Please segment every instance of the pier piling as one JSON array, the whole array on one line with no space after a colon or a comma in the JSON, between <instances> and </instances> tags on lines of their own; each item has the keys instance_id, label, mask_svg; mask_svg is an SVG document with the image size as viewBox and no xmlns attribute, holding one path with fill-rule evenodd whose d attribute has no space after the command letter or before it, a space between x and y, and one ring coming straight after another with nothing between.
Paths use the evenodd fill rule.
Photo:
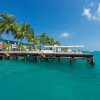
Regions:
<instances>
[{"instance_id":1,"label":"pier piling","mask_svg":"<svg viewBox=\"0 0 100 100\"><path fill-rule=\"evenodd\" d=\"M40 59L45 59L45 61L49 61L47 60L51 59L54 61L52 62L60 61L60 59L69 59L70 64L71 64L75 61L74 60L80 59L78 60L89 60L89 62L91 65L95 65L94 59L94 55L92 54L76 54L72 53L74 54L59 53L42 53L42 54L39 52L31 52L33 53L25 52L8 52L8 54L7 53L5 55L5 52L1 52L0 55L5 61L6 56L7 58L8 56L7 55L9 55L10 59L12 56L14 59L18 59L18 57L24 57L25 58L25 62L26 62L28 58L27 57L29 56L35 58L37 62L40 62Z\"/></svg>"},{"instance_id":2,"label":"pier piling","mask_svg":"<svg viewBox=\"0 0 100 100\"><path fill-rule=\"evenodd\" d=\"M93 57L92 59L91 57L90 64L95 65L95 63Z\"/></svg>"}]
</instances>

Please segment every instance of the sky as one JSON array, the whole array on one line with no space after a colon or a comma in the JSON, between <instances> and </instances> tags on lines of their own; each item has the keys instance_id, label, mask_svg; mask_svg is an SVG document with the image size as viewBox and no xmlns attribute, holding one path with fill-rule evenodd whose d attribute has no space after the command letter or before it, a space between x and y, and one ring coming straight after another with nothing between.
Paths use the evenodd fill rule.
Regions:
<instances>
[{"instance_id":1,"label":"sky","mask_svg":"<svg viewBox=\"0 0 100 100\"><path fill-rule=\"evenodd\" d=\"M33 28L36 34L38 35L44 32L49 36L50 36L59 41L64 45L84 45L86 50L100 50L100 9L100 0L0 0L0 13L9 13L16 16L17 19L17 23L21 23L26 22L32 25ZM6 35L3 35L3 38L7 39ZM13 38L11 35L11 39Z\"/></svg>"}]
</instances>

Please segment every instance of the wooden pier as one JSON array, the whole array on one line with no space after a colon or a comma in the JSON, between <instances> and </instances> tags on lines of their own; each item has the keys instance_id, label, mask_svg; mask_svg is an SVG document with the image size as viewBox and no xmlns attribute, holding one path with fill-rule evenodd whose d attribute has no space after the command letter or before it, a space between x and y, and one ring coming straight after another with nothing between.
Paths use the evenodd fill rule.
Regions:
<instances>
[{"instance_id":1,"label":"wooden pier","mask_svg":"<svg viewBox=\"0 0 100 100\"><path fill-rule=\"evenodd\" d=\"M8 51L10 52L6 51L2 52L0 50L0 57L4 59L10 58L9 59L11 58L18 59L18 57L24 57L25 59L25 61L27 61L27 57L30 56L34 58L36 58L36 59L38 63L41 59L45 59L47 62L49 59L53 59L54 61L58 60L63 59L69 60L71 64L74 60L85 60L89 61L90 64L93 65L95 64L94 57L94 55L92 54L85 54L81 53L83 54L79 53L81 54L75 53L77 54L73 53L69 54L70 53L66 54L68 53L48 53L34 52L28 52L14 51Z\"/></svg>"}]
</instances>

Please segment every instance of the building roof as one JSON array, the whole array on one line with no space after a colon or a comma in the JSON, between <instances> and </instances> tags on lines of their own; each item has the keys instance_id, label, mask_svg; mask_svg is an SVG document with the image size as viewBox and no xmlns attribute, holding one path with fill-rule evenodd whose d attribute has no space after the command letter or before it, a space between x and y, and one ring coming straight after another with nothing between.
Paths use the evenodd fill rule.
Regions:
<instances>
[{"instance_id":1,"label":"building roof","mask_svg":"<svg viewBox=\"0 0 100 100\"><path fill-rule=\"evenodd\" d=\"M21 44L21 42L9 40L10 43L12 44L16 43L16 44L29 45L34 45L34 43L28 42L23 42L25 43L22 42ZM4 42L8 43L8 40L2 39L1 38L0 42Z\"/></svg>"},{"instance_id":2,"label":"building roof","mask_svg":"<svg viewBox=\"0 0 100 100\"><path fill-rule=\"evenodd\" d=\"M60 48L83 48L85 46L81 45L76 45L74 46L43 46L46 48L55 48L53 47Z\"/></svg>"}]
</instances>

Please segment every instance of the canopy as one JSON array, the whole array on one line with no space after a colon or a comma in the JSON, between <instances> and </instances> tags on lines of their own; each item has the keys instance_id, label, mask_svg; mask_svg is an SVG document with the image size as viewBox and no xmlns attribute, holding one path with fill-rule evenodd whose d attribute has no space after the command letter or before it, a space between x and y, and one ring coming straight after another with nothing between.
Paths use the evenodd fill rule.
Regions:
<instances>
[{"instance_id":1,"label":"canopy","mask_svg":"<svg viewBox=\"0 0 100 100\"><path fill-rule=\"evenodd\" d=\"M25 43L22 42L21 44L21 42L9 40L10 43L12 44L16 43L16 44L29 45L34 45L34 43L28 42L23 42ZM4 42L8 43L8 40L2 39L1 38L0 42Z\"/></svg>"},{"instance_id":2,"label":"canopy","mask_svg":"<svg viewBox=\"0 0 100 100\"><path fill-rule=\"evenodd\" d=\"M43 46L46 48L83 48L85 46L81 45L78 45L74 46Z\"/></svg>"}]
</instances>

